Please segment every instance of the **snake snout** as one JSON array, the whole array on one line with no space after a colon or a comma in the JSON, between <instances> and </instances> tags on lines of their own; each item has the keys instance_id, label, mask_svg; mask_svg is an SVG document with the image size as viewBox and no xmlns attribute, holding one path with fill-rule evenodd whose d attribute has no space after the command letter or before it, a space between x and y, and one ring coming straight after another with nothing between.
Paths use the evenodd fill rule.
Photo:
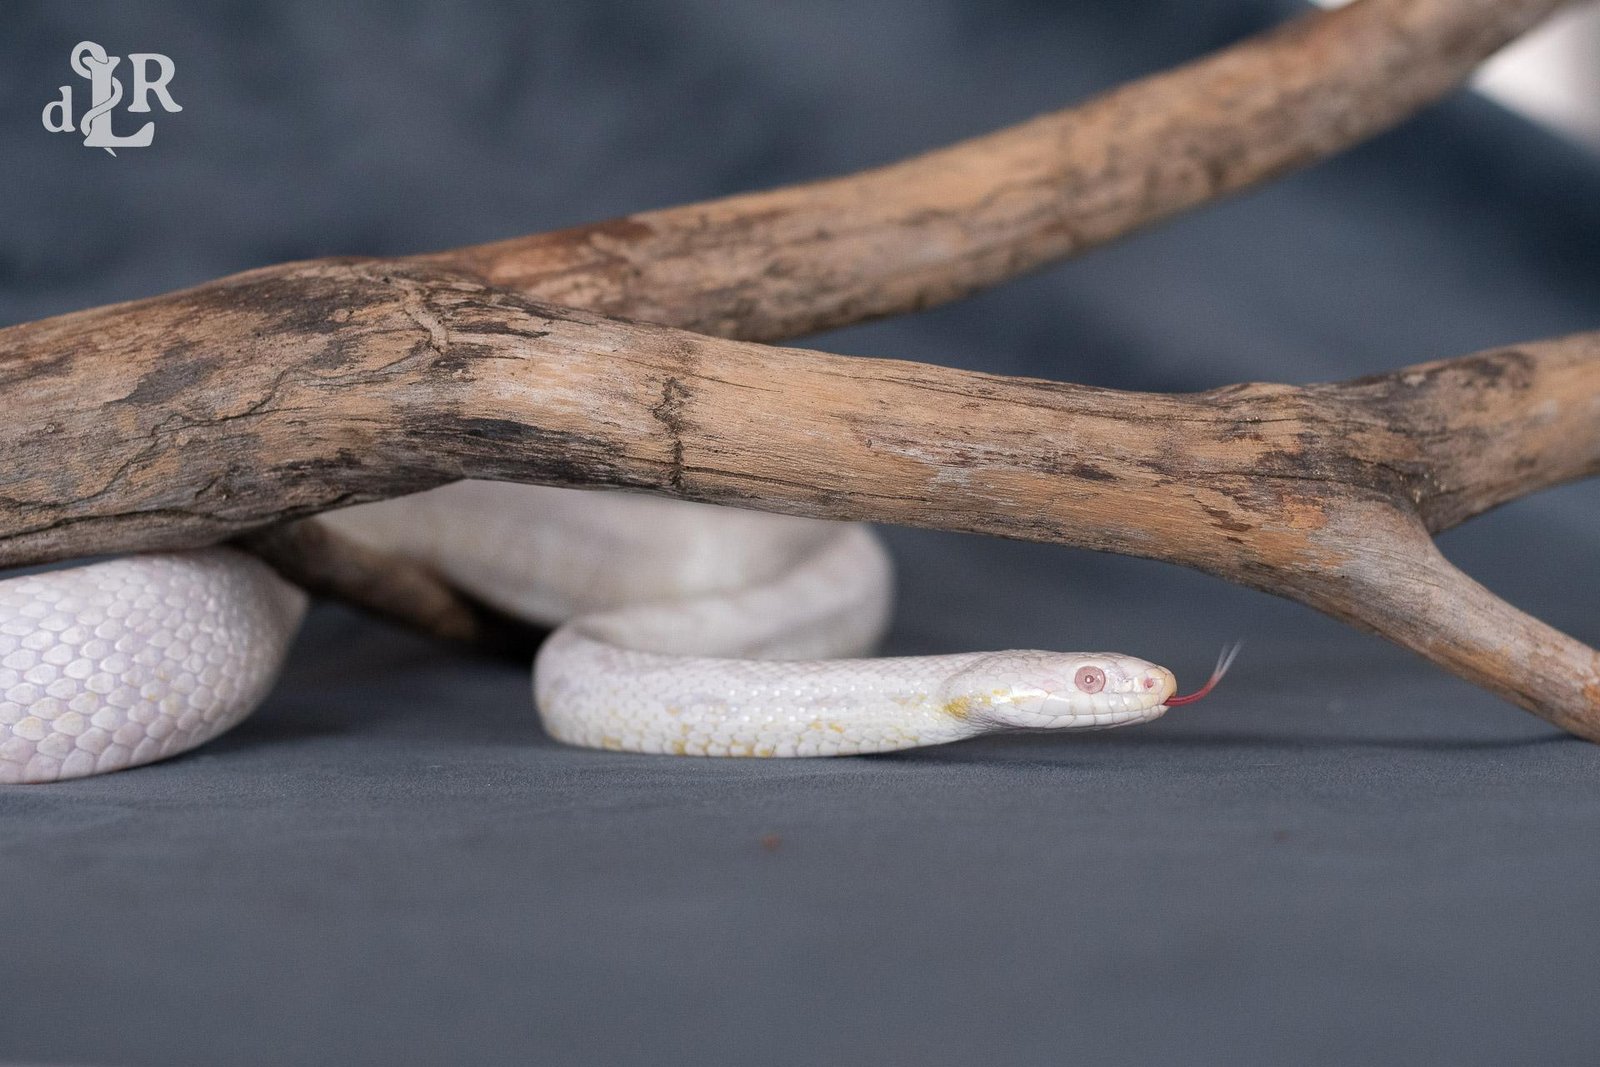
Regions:
<instances>
[{"instance_id":1,"label":"snake snout","mask_svg":"<svg viewBox=\"0 0 1600 1067\"><path fill-rule=\"evenodd\" d=\"M1140 674L1136 680L1136 691L1158 697L1158 703L1164 703L1177 692L1176 676L1168 669L1158 666L1152 666Z\"/></svg>"}]
</instances>

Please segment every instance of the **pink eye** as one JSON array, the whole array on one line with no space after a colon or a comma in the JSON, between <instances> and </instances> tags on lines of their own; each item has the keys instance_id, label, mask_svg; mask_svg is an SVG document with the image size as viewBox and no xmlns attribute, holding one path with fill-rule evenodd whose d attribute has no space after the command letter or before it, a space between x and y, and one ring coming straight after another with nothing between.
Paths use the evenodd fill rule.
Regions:
<instances>
[{"instance_id":1,"label":"pink eye","mask_svg":"<svg viewBox=\"0 0 1600 1067\"><path fill-rule=\"evenodd\" d=\"M1074 679L1074 683L1077 689L1083 692L1091 694L1100 692L1105 686L1106 678L1102 669L1090 666L1084 666L1077 671Z\"/></svg>"}]
</instances>

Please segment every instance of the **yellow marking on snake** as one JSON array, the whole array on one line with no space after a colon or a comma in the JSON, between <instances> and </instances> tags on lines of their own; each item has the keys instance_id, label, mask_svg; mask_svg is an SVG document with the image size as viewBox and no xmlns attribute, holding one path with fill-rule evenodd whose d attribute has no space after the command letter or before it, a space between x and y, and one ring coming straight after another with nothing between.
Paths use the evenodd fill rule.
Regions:
<instances>
[{"instance_id":1,"label":"yellow marking on snake","mask_svg":"<svg viewBox=\"0 0 1600 1067\"><path fill-rule=\"evenodd\" d=\"M959 720L964 720L968 718L971 712L974 699L970 696L961 696L945 703L942 710L948 715Z\"/></svg>"}]
</instances>

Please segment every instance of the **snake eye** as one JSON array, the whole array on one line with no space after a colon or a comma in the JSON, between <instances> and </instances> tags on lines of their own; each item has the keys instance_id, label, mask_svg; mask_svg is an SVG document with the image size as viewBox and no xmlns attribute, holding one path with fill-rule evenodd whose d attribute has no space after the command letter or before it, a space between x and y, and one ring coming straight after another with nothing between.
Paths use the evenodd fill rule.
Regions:
<instances>
[{"instance_id":1,"label":"snake eye","mask_svg":"<svg viewBox=\"0 0 1600 1067\"><path fill-rule=\"evenodd\" d=\"M1104 671L1099 668L1091 666L1083 666L1077 671L1074 678L1074 683L1077 689L1083 692L1091 694L1099 693L1104 687L1106 682Z\"/></svg>"}]
</instances>

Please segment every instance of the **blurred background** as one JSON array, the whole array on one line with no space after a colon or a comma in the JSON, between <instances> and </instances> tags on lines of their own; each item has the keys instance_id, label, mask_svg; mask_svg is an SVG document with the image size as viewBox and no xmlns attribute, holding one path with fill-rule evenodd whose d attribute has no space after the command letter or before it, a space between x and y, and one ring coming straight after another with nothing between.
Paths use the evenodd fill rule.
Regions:
<instances>
[{"instance_id":1,"label":"blurred background","mask_svg":"<svg viewBox=\"0 0 1600 1067\"><path fill-rule=\"evenodd\" d=\"M1064 1062L1589 1062L1600 1037L1592 993L1600 974L1597 751L1387 645L1290 603L1153 562L922 531L887 530L903 575L892 653L1007 647L1116 647L1200 677L1224 641L1243 636L1247 651L1219 695L1149 727L1082 738L1009 738L883 758L753 765L573 751L545 740L530 709L527 669L440 648L325 606L314 614L270 704L226 739L160 766L0 797L0 1059L43 1063L522 1062ZM1220 47L1303 10L1287 0L1150 0L1065 4L1038 0L586 1L581 3L5 2L0 17L0 325L157 293L270 262L332 254L387 255L450 247L867 167L1020 120ZM1496 64L1483 84L1337 160L956 305L805 341L831 349L1136 389L1187 391L1243 380L1331 380L1600 325L1600 167L1594 6ZM1517 502L1445 536L1443 549L1499 594L1593 644L1599 491L1583 483ZM172 56L178 114L157 113L154 145L109 156L40 123L78 41Z\"/></svg>"},{"instance_id":2,"label":"blurred background","mask_svg":"<svg viewBox=\"0 0 1600 1067\"><path fill-rule=\"evenodd\" d=\"M1600 8L1588 3L1562 12L1487 63L1473 81L1474 88L1576 140L1600 151ZM1326 7L1342 6L1345 0L1318 0Z\"/></svg>"},{"instance_id":3,"label":"blurred background","mask_svg":"<svg viewBox=\"0 0 1600 1067\"><path fill-rule=\"evenodd\" d=\"M1487 66L1475 84L1487 93L1595 148L1600 150L1600 9L1590 5L1570 10Z\"/></svg>"}]
</instances>

